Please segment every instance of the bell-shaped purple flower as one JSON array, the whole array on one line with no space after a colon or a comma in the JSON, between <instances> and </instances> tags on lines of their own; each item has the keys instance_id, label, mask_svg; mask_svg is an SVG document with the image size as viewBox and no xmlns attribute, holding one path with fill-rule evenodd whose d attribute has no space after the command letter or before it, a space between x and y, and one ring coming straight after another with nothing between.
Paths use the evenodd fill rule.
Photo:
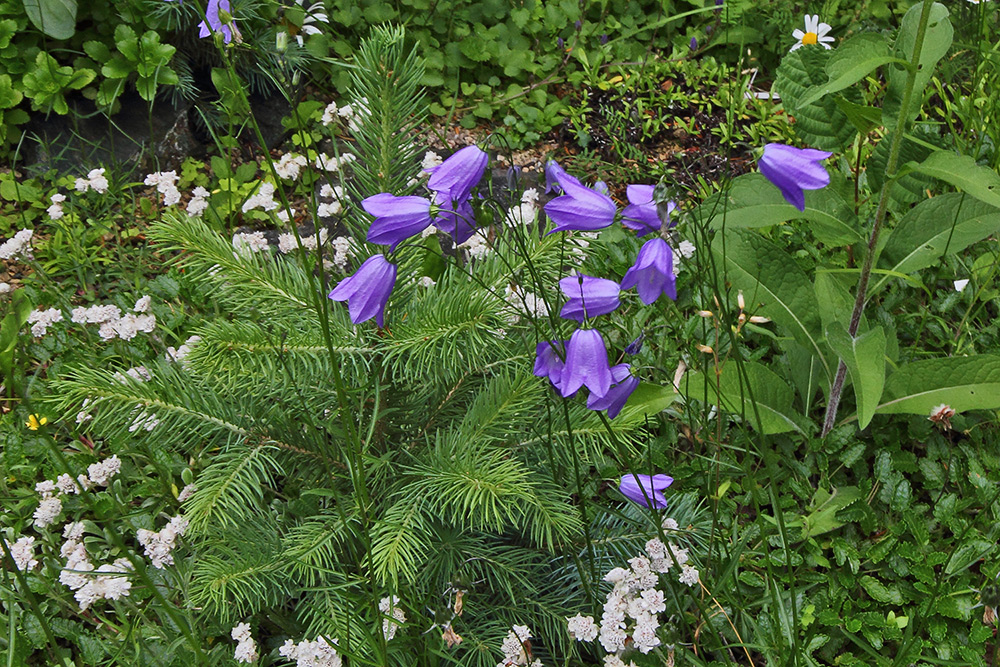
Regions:
<instances>
[{"instance_id":1,"label":"bell-shaped purple flower","mask_svg":"<svg viewBox=\"0 0 1000 667\"><path fill-rule=\"evenodd\" d=\"M639 238L659 230L663 226L658 210L658 206L654 199L654 185L627 185L626 193L630 204L622 211L622 225L630 229L639 232ZM669 216L676 208L676 203L672 201L666 203L667 222L669 226Z\"/></svg>"},{"instance_id":2,"label":"bell-shaped purple flower","mask_svg":"<svg viewBox=\"0 0 1000 667\"><path fill-rule=\"evenodd\" d=\"M449 199L445 195L445 201L438 200L439 207L437 215L433 220L433 224L451 237L456 245L463 243L473 236L476 232L474 211L469 200L458 202Z\"/></svg>"},{"instance_id":3,"label":"bell-shaped purple flower","mask_svg":"<svg viewBox=\"0 0 1000 667\"><path fill-rule=\"evenodd\" d=\"M377 254L366 260L353 275L342 280L328 295L330 299L337 301L347 301L351 320L356 324L375 317L379 327L384 327L384 312L387 301L393 289L397 274L397 267L387 261L382 254Z\"/></svg>"},{"instance_id":4,"label":"bell-shaped purple flower","mask_svg":"<svg viewBox=\"0 0 1000 667\"><path fill-rule=\"evenodd\" d=\"M587 387L592 394L602 397L607 393L612 383L612 379L604 339L598 331L591 329L579 329L573 333L568 343L565 363L558 388L562 396L569 397L583 386Z\"/></svg>"},{"instance_id":5,"label":"bell-shaped purple flower","mask_svg":"<svg viewBox=\"0 0 1000 667\"><path fill-rule=\"evenodd\" d=\"M576 320L582 322L586 318L590 318L613 312L620 304L619 296L620 290L618 283L609 280L579 274L559 280L559 286L563 293L568 299L560 312L561 318Z\"/></svg>"},{"instance_id":6,"label":"bell-shaped purple flower","mask_svg":"<svg viewBox=\"0 0 1000 667\"><path fill-rule=\"evenodd\" d=\"M611 368L612 379L615 383L602 398L592 394L588 398L587 407L594 411L606 410L609 418L614 419L620 412L626 403L629 397L639 384L639 379L631 374L631 368L629 364L620 364Z\"/></svg>"},{"instance_id":7,"label":"bell-shaped purple flower","mask_svg":"<svg viewBox=\"0 0 1000 667\"><path fill-rule=\"evenodd\" d=\"M431 174L427 184L428 188L440 194L447 195L452 201L463 202L470 198L472 188L481 180L488 161L488 155L477 146L471 145L457 151L441 164L429 170ZM440 196L438 200L444 199Z\"/></svg>"},{"instance_id":8,"label":"bell-shaped purple flower","mask_svg":"<svg viewBox=\"0 0 1000 667\"><path fill-rule=\"evenodd\" d=\"M547 377L556 388L559 389L564 368L564 361L559 356L556 350L551 343L547 341L542 341L536 347L536 358L533 371L534 375L538 377Z\"/></svg>"},{"instance_id":9,"label":"bell-shaped purple flower","mask_svg":"<svg viewBox=\"0 0 1000 667\"><path fill-rule=\"evenodd\" d=\"M365 211L376 218L370 227L367 236L368 242L389 246L392 251L402 241L421 232L432 223L430 212L431 202L427 199L415 196L397 196L387 193L381 193L364 199L361 203Z\"/></svg>"},{"instance_id":10,"label":"bell-shaped purple flower","mask_svg":"<svg viewBox=\"0 0 1000 667\"><path fill-rule=\"evenodd\" d=\"M545 173L546 183L545 194L555 193L563 193L563 187L561 183L564 179L572 181L579 184L579 180L568 174L555 160L549 159L545 165Z\"/></svg>"},{"instance_id":11,"label":"bell-shaped purple flower","mask_svg":"<svg viewBox=\"0 0 1000 667\"><path fill-rule=\"evenodd\" d=\"M766 145L762 156L758 162L760 172L780 190L786 201L802 212L805 207L804 190L820 189L830 184L830 177L821 161L831 156L833 153L812 149L801 149L781 144L772 143Z\"/></svg>"},{"instance_id":12,"label":"bell-shaped purple flower","mask_svg":"<svg viewBox=\"0 0 1000 667\"><path fill-rule=\"evenodd\" d=\"M673 272L673 260L671 247L662 238L655 238L646 242L640 250L635 263L626 273L621 284L621 289L626 290L636 286L641 301L648 306L658 299L661 294L665 294L670 298L676 300L676 284Z\"/></svg>"},{"instance_id":13,"label":"bell-shaped purple flower","mask_svg":"<svg viewBox=\"0 0 1000 667\"><path fill-rule=\"evenodd\" d=\"M235 21L230 18L224 23L219 10L230 16L232 11L229 0L209 0L206 9L206 20L199 23L199 38L209 37L214 32L222 32L225 44L229 44L236 35L237 42L241 41L240 33L235 25Z\"/></svg>"},{"instance_id":14,"label":"bell-shaped purple flower","mask_svg":"<svg viewBox=\"0 0 1000 667\"><path fill-rule=\"evenodd\" d=\"M556 226L550 233L572 230L591 231L605 228L613 223L617 209L613 200L608 196L586 187L571 177L558 179L564 194L548 202L543 209Z\"/></svg>"},{"instance_id":15,"label":"bell-shaped purple flower","mask_svg":"<svg viewBox=\"0 0 1000 667\"><path fill-rule=\"evenodd\" d=\"M663 491L672 484L673 478L665 474L649 475L629 473L621 478L619 489L622 494L634 503L647 507L658 509L664 509L668 506Z\"/></svg>"},{"instance_id":16,"label":"bell-shaped purple flower","mask_svg":"<svg viewBox=\"0 0 1000 667\"><path fill-rule=\"evenodd\" d=\"M610 197L611 194L610 189L606 182L602 180L598 180L593 184L592 189L599 193Z\"/></svg>"}]
</instances>

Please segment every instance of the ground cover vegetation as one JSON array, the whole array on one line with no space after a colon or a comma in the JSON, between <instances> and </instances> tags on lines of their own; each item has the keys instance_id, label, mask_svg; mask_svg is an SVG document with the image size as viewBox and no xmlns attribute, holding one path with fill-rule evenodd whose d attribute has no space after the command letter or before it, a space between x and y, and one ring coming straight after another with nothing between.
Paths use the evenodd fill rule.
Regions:
<instances>
[{"instance_id":1,"label":"ground cover vegetation","mask_svg":"<svg viewBox=\"0 0 1000 667\"><path fill-rule=\"evenodd\" d=\"M9 168L0 173L0 368L3 396L0 412L0 660L7 665L701 665L996 665L997 659L1000 366L998 13L993 2L838 2L806 8L784 2L427 3L128 2L114 5L37 2L0 4L0 101ZM212 149L161 165L153 148L137 161L61 167L21 162L30 115L129 114L130 95L149 113L186 100ZM270 151L253 99L270 93L288 100L282 144Z\"/></svg>"}]
</instances>

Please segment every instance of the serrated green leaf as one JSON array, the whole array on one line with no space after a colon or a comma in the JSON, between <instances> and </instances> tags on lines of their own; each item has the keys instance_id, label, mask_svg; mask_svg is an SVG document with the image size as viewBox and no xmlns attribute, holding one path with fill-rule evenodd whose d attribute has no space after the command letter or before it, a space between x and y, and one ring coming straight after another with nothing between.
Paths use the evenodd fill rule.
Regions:
<instances>
[{"instance_id":1,"label":"serrated green leaf","mask_svg":"<svg viewBox=\"0 0 1000 667\"><path fill-rule=\"evenodd\" d=\"M809 228L820 241L832 245L847 245L863 239L852 207L833 188L805 191L805 210L801 212L787 202L776 187L769 183L762 174L752 173L737 177L726 192L709 197L694 214L708 219L709 226L750 228L768 226L796 219L809 220Z\"/></svg>"},{"instance_id":2,"label":"serrated green leaf","mask_svg":"<svg viewBox=\"0 0 1000 667\"><path fill-rule=\"evenodd\" d=\"M864 493L856 486L844 486L835 488L830 492L822 488L817 490L812 503L814 508L812 512L804 517L803 530L803 540L807 537L814 537L835 530L844 524L836 518L836 513L864 497Z\"/></svg>"},{"instance_id":3,"label":"serrated green leaf","mask_svg":"<svg viewBox=\"0 0 1000 667\"><path fill-rule=\"evenodd\" d=\"M713 242L712 249L719 259L719 265L725 267L726 277L737 289L741 288L748 303L761 305L757 312L785 328L801 343L822 361L828 382L831 375L819 343L821 324L812 282L787 252L756 233L746 230L734 229L718 235Z\"/></svg>"},{"instance_id":4,"label":"serrated green leaf","mask_svg":"<svg viewBox=\"0 0 1000 667\"><path fill-rule=\"evenodd\" d=\"M0 74L0 109L6 109L11 108L20 103L23 98L23 94L19 91L14 89L12 80L10 76L6 74Z\"/></svg>"},{"instance_id":5,"label":"serrated green leaf","mask_svg":"<svg viewBox=\"0 0 1000 667\"><path fill-rule=\"evenodd\" d=\"M875 410L879 414L915 414L929 416L933 408L945 404L959 412L978 409L1000 409L1000 355L974 355L972 356L922 360L902 366L887 379L882 404Z\"/></svg>"},{"instance_id":6,"label":"serrated green leaf","mask_svg":"<svg viewBox=\"0 0 1000 667\"><path fill-rule=\"evenodd\" d=\"M886 586L872 576L861 576L859 582L865 590L873 599L886 604L902 605L904 601L903 595L895 586L891 587Z\"/></svg>"},{"instance_id":7,"label":"serrated green leaf","mask_svg":"<svg viewBox=\"0 0 1000 667\"><path fill-rule=\"evenodd\" d=\"M910 273L935 264L947 253L951 254L960 252L969 246L1000 231L1000 209L968 196L957 193L947 193L921 202L907 212L892 232L883 250L883 256L889 263L890 270L900 273Z\"/></svg>"},{"instance_id":8,"label":"serrated green leaf","mask_svg":"<svg viewBox=\"0 0 1000 667\"><path fill-rule=\"evenodd\" d=\"M839 150L848 144L857 131L831 97L821 98L808 104L803 103L809 89L825 84L828 80L826 67L832 52L818 48L803 48L789 53L783 58L777 72L775 87L780 94L786 110L795 117L794 130L799 137L811 147L826 150ZM861 103L861 98L852 100Z\"/></svg>"},{"instance_id":9,"label":"serrated green leaf","mask_svg":"<svg viewBox=\"0 0 1000 667\"><path fill-rule=\"evenodd\" d=\"M990 554L995 548L995 543L981 539L976 538L962 543L957 549L945 568L945 573L951 575L966 569L974 563Z\"/></svg>"},{"instance_id":10,"label":"serrated green leaf","mask_svg":"<svg viewBox=\"0 0 1000 667\"><path fill-rule=\"evenodd\" d=\"M978 165L972 157L947 151L935 151L920 162L906 165L913 170L948 183L985 203L995 207L1000 207L1000 175L988 167Z\"/></svg>"},{"instance_id":11,"label":"serrated green leaf","mask_svg":"<svg viewBox=\"0 0 1000 667\"><path fill-rule=\"evenodd\" d=\"M23 5L28 18L36 28L54 39L64 40L72 37L75 32L77 9L77 0L24 0Z\"/></svg>"},{"instance_id":12,"label":"serrated green leaf","mask_svg":"<svg viewBox=\"0 0 1000 667\"><path fill-rule=\"evenodd\" d=\"M864 429L870 422L881 399L885 378L885 358L886 340L883 329L877 326L863 334L852 337L842 323L832 323L825 330L827 341L847 366L850 373L857 403L859 428Z\"/></svg>"},{"instance_id":13,"label":"serrated green leaf","mask_svg":"<svg viewBox=\"0 0 1000 667\"><path fill-rule=\"evenodd\" d=\"M781 433L795 430L803 434L808 428L806 420L792 409L793 392L779 376L762 365L754 362L746 362L742 364L747 376L744 382L736 363L730 362L724 366L716 384L716 377L714 373L707 377L703 374L694 372L685 375L680 387L681 393L691 399L706 400L724 410L740 415L754 428L765 434ZM760 425L756 420L759 413Z\"/></svg>"},{"instance_id":14,"label":"serrated green leaf","mask_svg":"<svg viewBox=\"0 0 1000 667\"><path fill-rule=\"evenodd\" d=\"M892 62L898 62L906 66L906 62L890 55L889 44L884 35L873 33L861 33L845 41L835 49L826 66L826 71L829 78L829 82L809 88L798 103L802 105L808 105L831 93L840 91L859 81L882 65Z\"/></svg>"}]
</instances>

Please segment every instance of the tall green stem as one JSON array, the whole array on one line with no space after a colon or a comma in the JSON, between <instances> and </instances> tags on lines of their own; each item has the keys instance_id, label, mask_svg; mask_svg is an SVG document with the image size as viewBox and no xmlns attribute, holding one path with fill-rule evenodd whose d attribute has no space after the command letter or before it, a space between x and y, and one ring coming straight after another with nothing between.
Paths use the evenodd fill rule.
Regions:
<instances>
[{"instance_id":1,"label":"tall green stem","mask_svg":"<svg viewBox=\"0 0 1000 667\"><path fill-rule=\"evenodd\" d=\"M899 113L893 132L885 179L880 195L866 255L859 279L854 307L852 312L848 331L851 336L856 336L867 298L867 291L881 229L886 216L890 189L894 185L902 142L906 127L922 50L929 20L930 13L934 0L924 0ZM848 367L841 359L831 389L822 431L823 436L827 435L834 427Z\"/></svg>"}]
</instances>

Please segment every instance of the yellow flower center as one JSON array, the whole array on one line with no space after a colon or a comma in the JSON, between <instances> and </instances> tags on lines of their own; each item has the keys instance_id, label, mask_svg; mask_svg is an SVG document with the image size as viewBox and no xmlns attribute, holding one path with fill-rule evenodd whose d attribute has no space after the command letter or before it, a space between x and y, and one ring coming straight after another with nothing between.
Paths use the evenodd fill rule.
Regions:
<instances>
[{"instance_id":1,"label":"yellow flower center","mask_svg":"<svg viewBox=\"0 0 1000 667\"><path fill-rule=\"evenodd\" d=\"M802 38L801 42L805 45L816 44L818 43L818 37L817 33L813 32L806 32Z\"/></svg>"}]
</instances>

